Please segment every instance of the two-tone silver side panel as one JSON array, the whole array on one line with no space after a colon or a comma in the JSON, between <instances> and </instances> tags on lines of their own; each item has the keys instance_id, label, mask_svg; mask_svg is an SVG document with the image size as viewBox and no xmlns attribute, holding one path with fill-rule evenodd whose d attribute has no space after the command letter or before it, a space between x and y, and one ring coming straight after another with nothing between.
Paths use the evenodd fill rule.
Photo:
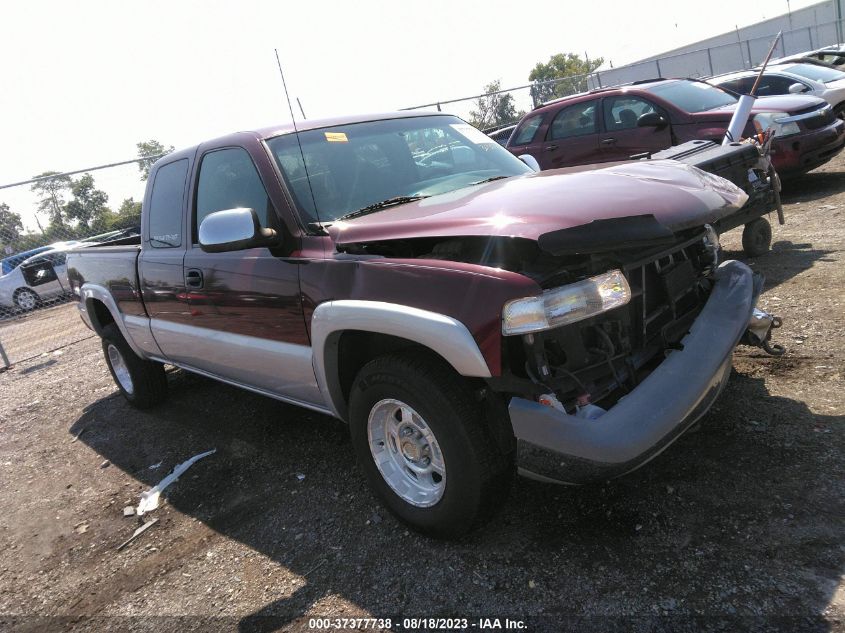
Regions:
<instances>
[{"instance_id":1,"label":"two-tone silver side panel","mask_svg":"<svg viewBox=\"0 0 845 633\"><path fill-rule=\"evenodd\" d=\"M212 376L268 395L279 396L300 403L325 410L325 401L318 387L312 364L311 347L205 328L153 318L151 325L152 331L166 361L188 369L206 373Z\"/></svg>"},{"instance_id":2,"label":"two-tone silver side panel","mask_svg":"<svg viewBox=\"0 0 845 633\"><path fill-rule=\"evenodd\" d=\"M343 331L353 330L380 333L405 339L427 347L441 356L461 375L475 377L490 377L489 368L474 339L464 324L446 315L392 303L360 300L340 300L321 303L313 313L311 328L314 372L321 392L326 395L328 404L335 416L346 419L346 405L341 389L338 372L338 344Z\"/></svg>"},{"instance_id":3,"label":"two-tone silver side panel","mask_svg":"<svg viewBox=\"0 0 845 633\"><path fill-rule=\"evenodd\" d=\"M324 406L319 405L274 393L246 384L225 378L214 373L201 370L197 368L173 362L172 360L155 357L151 357L152 360L173 365L190 372L205 376L212 379L268 397L290 404L306 408L327 415L333 415L332 411Z\"/></svg>"}]
</instances>

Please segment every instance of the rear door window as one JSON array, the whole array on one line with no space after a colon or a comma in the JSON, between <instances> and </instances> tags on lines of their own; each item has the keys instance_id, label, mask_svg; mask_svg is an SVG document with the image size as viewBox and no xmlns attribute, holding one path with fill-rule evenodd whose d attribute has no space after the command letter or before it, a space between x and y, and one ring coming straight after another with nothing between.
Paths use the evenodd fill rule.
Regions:
<instances>
[{"instance_id":1,"label":"rear door window","mask_svg":"<svg viewBox=\"0 0 845 633\"><path fill-rule=\"evenodd\" d=\"M198 227L206 216L217 211L238 208L249 208L255 211L262 227L272 227L273 208L266 191L251 158L245 149L237 147L215 150L205 155L202 160L197 187L196 209L193 234L196 243Z\"/></svg>"},{"instance_id":2,"label":"rear door window","mask_svg":"<svg viewBox=\"0 0 845 633\"><path fill-rule=\"evenodd\" d=\"M188 159L182 159L160 167L156 172L155 179L150 200L149 217L149 245L154 248L169 248L182 246L182 209L188 165Z\"/></svg>"}]
</instances>

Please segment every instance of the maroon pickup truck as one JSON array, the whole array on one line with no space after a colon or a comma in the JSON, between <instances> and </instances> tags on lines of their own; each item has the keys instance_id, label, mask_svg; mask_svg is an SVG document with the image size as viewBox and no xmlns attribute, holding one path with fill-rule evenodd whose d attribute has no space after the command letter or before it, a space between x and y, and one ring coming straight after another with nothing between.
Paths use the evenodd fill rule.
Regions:
<instances>
[{"instance_id":1,"label":"maroon pickup truck","mask_svg":"<svg viewBox=\"0 0 845 633\"><path fill-rule=\"evenodd\" d=\"M544 481L574 483L625 474L654 457L705 413L727 382L733 349L742 338L757 342L768 337L768 319L754 309L762 280L740 261L719 262L719 238L710 225L741 208L747 195L726 180L674 161L633 162L595 170L538 173L480 132L452 115L402 113L319 121L231 135L165 156L152 168L144 200L141 238L116 246L96 246L68 256L69 278L84 321L102 337L105 357L121 393L136 407L150 407L166 397L165 363L346 420L360 465L372 488L399 517L420 531L443 536L459 534L482 522L502 502L515 471Z\"/></svg>"}]
</instances>

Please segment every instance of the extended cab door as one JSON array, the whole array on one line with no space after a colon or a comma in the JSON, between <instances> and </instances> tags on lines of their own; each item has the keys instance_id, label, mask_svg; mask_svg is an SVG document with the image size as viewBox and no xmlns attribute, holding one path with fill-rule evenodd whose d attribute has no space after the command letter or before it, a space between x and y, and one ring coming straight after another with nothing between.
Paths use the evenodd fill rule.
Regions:
<instances>
[{"instance_id":1,"label":"extended cab door","mask_svg":"<svg viewBox=\"0 0 845 633\"><path fill-rule=\"evenodd\" d=\"M639 127L638 120L644 114L655 112L661 114L669 121L668 114L648 100L638 96L623 95L604 98L602 106L604 129L599 139L603 161L627 160L633 155L645 152L654 152L669 148L672 144L671 125Z\"/></svg>"},{"instance_id":2,"label":"extended cab door","mask_svg":"<svg viewBox=\"0 0 845 633\"><path fill-rule=\"evenodd\" d=\"M185 253L185 217L186 185L191 159L183 156L158 165L152 172L144 203L145 214L143 220L141 253L138 259L138 276L145 310L150 320L149 327L155 342L165 359L179 363L190 357L191 344L181 336L181 331L190 318L185 289L183 270L183 261ZM134 280L116 280L125 287L131 287Z\"/></svg>"},{"instance_id":3,"label":"extended cab door","mask_svg":"<svg viewBox=\"0 0 845 633\"><path fill-rule=\"evenodd\" d=\"M185 281L190 312L185 334L196 342L189 365L231 381L305 404L323 405L311 363L311 351L304 321L299 284L299 268L308 261L289 256L285 249L256 248L222 253L205 253L198 244L198 229L204 218L215 211L237 208L255 209L263 228L273 228L283 235L286 230L267 188L280 186L269 179L269 171L262 177L251 154L242 146L200 149L191 195L190 208L191 213L190 240L185 258ZM264 151L256 141L252 151Z\"/></svg>"}]
</instances>

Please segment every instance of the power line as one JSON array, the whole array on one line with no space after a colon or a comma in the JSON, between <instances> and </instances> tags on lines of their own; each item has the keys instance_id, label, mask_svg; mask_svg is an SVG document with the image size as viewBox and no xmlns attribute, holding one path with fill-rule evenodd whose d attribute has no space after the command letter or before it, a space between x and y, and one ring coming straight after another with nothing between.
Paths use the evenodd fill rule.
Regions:
<instances>
[{"instance_id":1,"label":"power line","mask_svg":"<svg viewBox=\"0 0 845 633\"><path fill-rule=\"evenodd\" d=\"M0 185L0 189L9 188L33 183L46 180L51 180L59 177L68 176L120 166L147 161L156 160L167 154L160 154L147 157L112 163L78 170L54 174L47 176L43 176L23 181Z\"/></svg>"}]
</instances>

